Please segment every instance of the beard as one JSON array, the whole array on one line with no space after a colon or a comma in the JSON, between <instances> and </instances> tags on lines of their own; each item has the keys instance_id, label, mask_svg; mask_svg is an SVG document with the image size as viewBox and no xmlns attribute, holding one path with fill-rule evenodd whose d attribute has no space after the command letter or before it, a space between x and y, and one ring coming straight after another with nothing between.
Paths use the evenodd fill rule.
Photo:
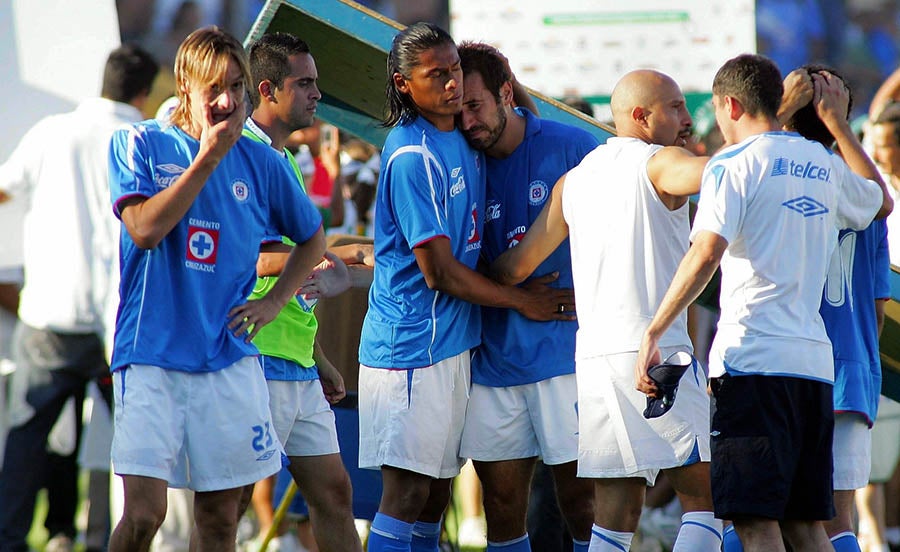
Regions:
<instances>
[{"instance_id":1,"label":"beard","mask_svg":"<svg viewBox=\"0 0 900 552\"><path fill-rule=\"evenodd\" d=\"M497 124L493 127L489 127L485 125L473 128L469 132L479 131L483 130L488 132L483 138L471 138L466 132L466 137L472 147L477 150L482 151L489 149L498 142L507 123L507 116L505 111L502 107L497 110Z\"/></svg>"}]
</instances>

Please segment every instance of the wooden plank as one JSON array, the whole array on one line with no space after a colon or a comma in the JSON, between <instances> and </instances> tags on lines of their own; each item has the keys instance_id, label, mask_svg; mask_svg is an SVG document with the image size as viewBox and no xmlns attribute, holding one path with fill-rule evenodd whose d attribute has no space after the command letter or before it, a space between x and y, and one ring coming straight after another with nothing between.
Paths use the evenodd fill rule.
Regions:
<instances>
[{"instance_id":1,"label":"wooden plank","mask_svg":"<svg viewBox=\"0 0 900 552\"><path fill-rule=\"evenodd\" d=\"M279 31L292 33L308 43L315 58L319 77L319 86L323 94L317 117L380 147L388 131L380 126L385 107L386 65L392 39L403 26L359 4L348 0L268 0L253 26L245 42L249 44L264 34ZM530 90L542 117L563 122L586 129L603 141L612 134L612 130L549 97Z\"/></svg>"}]
</instances>

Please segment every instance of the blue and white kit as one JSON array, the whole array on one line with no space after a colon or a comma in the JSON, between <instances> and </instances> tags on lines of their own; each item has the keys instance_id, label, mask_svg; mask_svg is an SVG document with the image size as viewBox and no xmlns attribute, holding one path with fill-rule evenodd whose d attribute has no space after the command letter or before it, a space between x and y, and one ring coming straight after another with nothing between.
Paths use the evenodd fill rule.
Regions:
<instances>
[{"instance_id":1,"label":"blue and white kit","mask_svg":"<svg viewBox=\"0 0 900 552\"><path fill-rule=\"evenodd\" d=\"M359 355L360 363L368 367L406 369L430 366L477 345L480 339L480 311L478 306L429 288L417 263L413 248L437 237L448 237L454 258L473 270L481 254L485 176L483 155L471 149L459 131L441 132L423 117L418 117L414 122L393 128L385 143L376 201L374 280L369 293L369 307L363 324Z\"/></svg>"},{"instance_id":2,"label":"blue and white kit","mask_svg":"<svg viewBox=\"0 0 900 552\"><path fill-rule=\"evenodd\" d=\"M227 329L227 312L246 301L256 280L255 268L260 245L270 225L299 244L311 238L321 225L321 216L297 185L295 174L271 147L242 136L228 152L206 182L182 220L170 231L157 247L149 250L139 249L126 231L121 233L121 284L112 371L137 363L190 372L212 371L225 368L244 356L257 354L256 347L235 336ZM110 153L110 188L116 215L122 201L135 196L151 197L173 184L189 166L199 150L199 142L176 127L157 121L146 121L114 133Z\"/></svg>"},{"instance_id":3,"label":"blue and white kit","mask_svg":"<svg viewBox=\"0 0 900 552\"><path fill-rule=\"evenodd\" d=\"M574 167L600 143L588 132L569 126L535 117L530 111L518 108L517 112L527 120L524 140L511 155L505 158L487 158L487 194L483 242L483 250L486 261L491 262L519 242L542 210L558 178ZM565 321L536 322L528 319L513 309L482 307L482 345L477 348L472 361L472 383L495 387L521 385L575 372L574 352L577 324ZM534 272L535 277L559 271L559 278L549 285L559 288L573 288L569 243L567 238Z\"/></svg>"},{"instance_id":4,"label":"blue and white kit","mask_svg":"<svg viewBox=\"0 0 900 552\"><path fill-rule=\"evenodd\" d=\"M834 408L836 412L854 412L863 415L870 428L875 419L879 402L882 377L879 350L879 336L874 301L890 298L890 261L888 256L887 225L885 220L876 220L863 231L841 230L838 237L838 244L832 257L825 285L820 312L829 338L832 344L835 365L834 390Z\"/></svg>"}]
</instances>

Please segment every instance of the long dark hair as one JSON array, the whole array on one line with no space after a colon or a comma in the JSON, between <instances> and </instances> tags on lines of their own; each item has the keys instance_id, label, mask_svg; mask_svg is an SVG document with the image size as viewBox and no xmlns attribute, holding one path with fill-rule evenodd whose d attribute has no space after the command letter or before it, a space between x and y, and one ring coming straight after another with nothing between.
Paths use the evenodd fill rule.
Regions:
<instances>
[{"instance_id":1,"label":"long dark hair","mask_svg":"<svg viewBox=\"0 0 900 552\"><path fill-rule=\"evenodd\" d=\"M411 70L420 64L420 55L425 51L446 44L454 44L452 37L445 31L432 23L418 22L408 27L396 35L393 40L391 50L387 59L387 82L386 87L387 109L387 116L381 126L389 127L414 121L418 116L418 111L415 104L408 94L403 94L396 87L393 76L396 72L407 79L411 79Z\"/></svg>"}]
</instances>

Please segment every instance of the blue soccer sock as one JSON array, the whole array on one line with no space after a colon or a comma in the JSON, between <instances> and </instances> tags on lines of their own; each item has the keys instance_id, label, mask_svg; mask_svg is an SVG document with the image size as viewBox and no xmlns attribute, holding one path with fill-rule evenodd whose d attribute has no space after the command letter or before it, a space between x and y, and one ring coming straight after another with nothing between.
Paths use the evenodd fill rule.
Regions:
<instances>
[{"instance_id":1,"label":"blue soccer sock","mask_svg":"<svg viewBox=\"0 0 900 552\"><path fill-rule=\"evenodd\" d=\"M835 552L861 552L861 550L856 535L851 532L847 531L831 537L831 542Z\"/></svg>"},{"instance_id":2,"label":"blue soccer sock","mask_svg":"<svg viewBox=\"0 0 900 552\"><path fill-rule=\"evenodd\" d=\"M439 548L439 542L442 525L440 521L436 522L430 522L416 521L412 528L412 536L410 548L411 552L438 552Z\"/></svg>"},{"instance_id":3,"label":"blue soccer sock","mask_svg":"<svg viewBox=\"0 0 900 552\"><path fill-rule=\"evenodd\" d=\"M580 541L573 538L573 552L588 552L589 550L590 541Z\"/></svg>"},{"instance_id":4,"label":"blue soccer sock","mask_svg":"<svg viewBox=\"0 0 900 552\"><path fill-rule=\"evenodd\" d=\"M620 532L608 530L594 524L592 527L592 535L589 547L589 552L629 552L634 533L632 532Z\"/></svg>"},{"instance_id":5,"label":"blue soccer sock","mask_svg":"<svg viewBox=\"0 0 900 552\"><path fill-rule=\"evenodd\" d=\"M375 517L370 527L367 548L368 552L411 552L410 542L411 544L413 524L399 520L378 512Z\"/></svg>"},{"instance_id":6,"label":"blue soccer sock","mask_svg":"<svg viewBox=\"0 0 900 552\"><path fill-rule=\"evenodd\" d=\"M707 511L694 511L684 513L682 517L682 523L676 540L673 547L673 552L689 552L699 550L717 550L721 549L723 522L715 518L713 512Z\"/></svg>"},{"instance_id":7,"label":"blue soccer sock","mask_svg":"<svg viewBox=\"0 0 900 552\"><path fill-rule=\"evenodd\" d=\"M733 525L730 525L725 528L723 538L723 552L744 552L743 546Z\"/></svg>"},{"instance_id":8,"label":"blue soccer sock","mask_svg":"<svg viewBox=\"0 0 900 552\"><path fill-rule=\"evenodd\" d=\"M527 532L525 534L515 539L501 542L496 542L488 541L486 552L531 552L530 542Z\"/></svg>"}]
</instances>

